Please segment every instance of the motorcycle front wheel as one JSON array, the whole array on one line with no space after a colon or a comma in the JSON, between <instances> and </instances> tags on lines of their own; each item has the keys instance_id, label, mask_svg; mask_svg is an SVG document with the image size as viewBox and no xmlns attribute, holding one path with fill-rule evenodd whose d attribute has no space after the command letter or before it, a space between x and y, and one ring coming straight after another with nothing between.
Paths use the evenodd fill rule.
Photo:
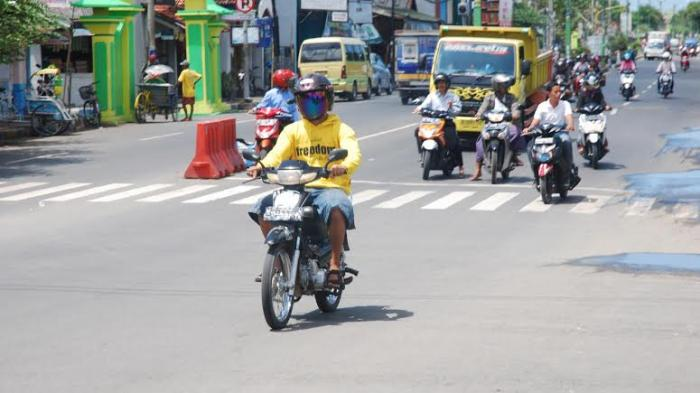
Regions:
<instances>
[{"instance_id":1,"label":"motorcycle front wheel","mask_svg":"<svg viewBox=\"0 0 700 393\"><path fill-rule=\"evenodd\" d=\"M422 179L424 180L428 180L432 164L432 158L433 152L430 150L423 150L422 155L423 166Z\"/></svg>"},{"instance_id":2,"label":"motorcycle front wheel","mask_svg":"<svg viewBox=\"0 0 700 393\"><path fill-rule=\"evenodd\" d=\"M541 197L544 204L551 204L552 200L552 191L551 176L546 175L539 178L539 185Z\"/></svg>"},{"instance_id":3,"label":"motorcycle front wheel","mask_svg":"<svg viewBox=\"0 0 700 393\"><path fill-rule=\"evenodd\" d=\"M265 319L270 328L274 330L285 328L291 316L294 302L293 297L287 289L286 284L290 281L291 267L291 261L288 251L283 247L279 245L270 248L264 262L262 277L261 293L262 297L262 306Z\"/></svg>"},{"instance_id":4,"label":"motorcycle front wheel","mask_svg":"<svg viewBox=\"0 0 700 393\"><path fill-rule=\"evenodd\" d=\"M342 291L334 292L330 291L315 292L315 300L318 307L323 313L328 313L335 312L339 305L342 295Z\"/></svg>"},{"instance_id":5,"label":"motorcycle front wheel","mask_svg":"<svg viewBox=\"0 0 700 393\"><path fill-rule=\"evenodd\" d=\"M491 184L496 184L498 180L498 169L499 155L497 152L490 155L490 164Z\"/></svg>"},{"instance_id":6,"label":"motorcycle front wheel","mask_svg":"<svg viewBox=\"0 0 700 393\"><path fill-rule=\"evenodd\" d=\"M589 158L590 164L593 169L598 169L599 165L599 149L597 144L591 144L589 154Z\"/></svg>"}]
</instances>

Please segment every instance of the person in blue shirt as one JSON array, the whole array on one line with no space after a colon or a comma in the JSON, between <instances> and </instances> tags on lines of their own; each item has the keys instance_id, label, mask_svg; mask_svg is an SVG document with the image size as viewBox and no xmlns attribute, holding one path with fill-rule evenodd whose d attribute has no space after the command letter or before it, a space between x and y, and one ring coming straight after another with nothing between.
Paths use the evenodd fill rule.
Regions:
<instances>
[{"instance_id":1,"label":"person in blue shirt","mask_svg":"<svg viewBox=\"0 0 700 393\"><path fill-rule=\"evenodd\" d=\"M257 106L249 112L254 113L257 109L264 108L284 108L292 117L293 121L299 121L301 118L296 105L295 98L290 88L294 86L296 77L293 71L286 69L281 69L274 72L272 78L273 88L266 92L263 98Z\"/></svg>"}]
</instances>

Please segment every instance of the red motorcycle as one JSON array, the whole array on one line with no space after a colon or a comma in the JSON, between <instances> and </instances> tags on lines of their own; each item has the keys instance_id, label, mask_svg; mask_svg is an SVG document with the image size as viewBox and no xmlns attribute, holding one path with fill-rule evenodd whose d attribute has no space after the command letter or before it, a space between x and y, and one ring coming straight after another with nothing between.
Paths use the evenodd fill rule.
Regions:
<instances>
[{"instance_id":1,"label":"red motorcycle","mask_svg":"<svg viewBox=\"0 0 700 393\"><path fill-rule=\"evenodd\" d=\"M256 145L256 153L263 157L273 148L283 128L287 125L293 122L292 115L284 109L278 108L265 107L256 109L252 112L256 117L256 129L255 133Z\"/></svg>"},{"instance_id":2,"label":"red motorcycle","mask_svg":"<svg viewBox=\"0 0 700 393\"><path fill-rule=\"evenodd\" d=\"M684 53L681 57L681 67L684 72L685 72L688 70L689 66L689 55L686 53Z\"/></svg>"}]
</instances>

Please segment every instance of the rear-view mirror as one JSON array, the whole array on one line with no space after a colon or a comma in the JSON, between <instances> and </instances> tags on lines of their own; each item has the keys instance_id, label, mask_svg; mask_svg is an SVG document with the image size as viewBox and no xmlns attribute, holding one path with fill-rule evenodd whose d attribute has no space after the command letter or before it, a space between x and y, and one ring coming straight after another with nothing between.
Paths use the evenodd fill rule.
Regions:
<instances>
[{"instance_id":1,"label":"rear-view mirror","mask_svg":"<svg viewBox=\"0 0 700 393\"><path fill-rule=\"evenodd\" d=\"M521 65L521 72L522 76L526 76L530 75L531 69L531 62L528 60L522 60Z\"/></svg>"},{"instance_id":2,"label":"rear-view mirror","mask_svg":"<svg viewBox=\"0 0 700 393\"><path fill-rule=\"evenodd\" d=\"M260 157L254 150L250 149L242 150L242 154L245 159L250 161L259 162L261 158Z\"/></svg>"},{"instance_id":3,"label":"rear-view mirror","mask_svg":"<svg viewBox=\"0 0 700 393\"><path fill-rule=\"evenodd\" d=\"M345 149L333 149L328 155L328 162L331 162L345 159L347 157L348 153L349 152Z\"/></svg>"}]
</instances>

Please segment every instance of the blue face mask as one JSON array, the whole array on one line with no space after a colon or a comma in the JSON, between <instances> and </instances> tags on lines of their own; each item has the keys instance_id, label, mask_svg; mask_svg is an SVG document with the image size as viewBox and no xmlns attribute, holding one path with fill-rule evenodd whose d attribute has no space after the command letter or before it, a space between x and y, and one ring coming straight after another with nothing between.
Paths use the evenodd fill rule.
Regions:
<instances>
[{"instance_id":1,"label":"blue face mask","mask_svg":"<svg viewBox=\"0 0 700 393\"><path fill-rule=\"evenodd\" d=\"M299 99L299 109L305 118L312 120L317 120L326 114L327 102L325 91L312 91L301 95Z\"/></svg>"}]
</instances>

